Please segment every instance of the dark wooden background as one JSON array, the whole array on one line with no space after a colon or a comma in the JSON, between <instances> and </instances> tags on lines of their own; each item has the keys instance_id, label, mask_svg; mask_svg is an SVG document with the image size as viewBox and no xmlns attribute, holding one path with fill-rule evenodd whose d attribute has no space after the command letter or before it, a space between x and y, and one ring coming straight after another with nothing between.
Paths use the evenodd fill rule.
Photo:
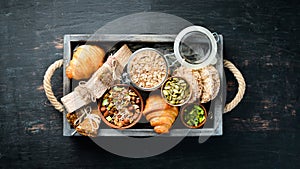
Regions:
<instances>
[{"instance_id":1,"label":"dark wooden background","mask_svg":"<svg viewBox=\"0 0 300 169\"><path fill-rule=\"evenodd\" d=\"M300 55L300 6L298 1L274 0L247 0L156 1L145 0L117 1L102 0L97 2L93 0L83 1L78 0L56 1L36 0L32 1L14 0L1 0L0 5L0 104L0 168L152 168L284 168L300 168L300 113L299 99L300 87ZM212 137L203 144L198 144L198 137L186 138L179 144L169 151L154 157L142 159L132 159L116 156L100 148L87 137L62 137L62 115L48 104L42 85L43 76L48 66L56 60L62 58L63 50L62 42L64 34L92 33L108 22L126 15L144 11L163 12L179 16L195 24L202 25L213 31L223 34L225 45L224 57L234 62L244 75L247 83L247 90L243 101L231 113L224 115L224 134L220 137ZM58 97L62 97L62 69L55 73L53 80L53 89ZM228 83L228 101L232 98L236 92L237 84L232 75L226 71Z\"/></svg>"}]
</instances>

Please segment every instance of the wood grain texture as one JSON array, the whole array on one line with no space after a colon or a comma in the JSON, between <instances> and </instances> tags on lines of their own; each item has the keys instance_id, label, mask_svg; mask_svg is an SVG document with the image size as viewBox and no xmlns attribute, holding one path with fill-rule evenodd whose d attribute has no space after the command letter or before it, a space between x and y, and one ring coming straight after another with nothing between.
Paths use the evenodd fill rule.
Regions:
<instances>
[{"instance_id":1,"label":"wood grain texture","mask_svg":"<svg viewBox=\"0 0 300 169\"><path fill-rule=\"evenodd\" d=\"M79 1L75 0L65 1L40 1L2 0L0 4L0 97L0 168L132 168L188 168L300 168L300 149L299 142L300 106L299 102L300 84L300 22L299 2L295 0L262 1L256 0L249 1L243 0L172 1L168 0L162 1L139 0L125 1ZM186 19L195 24L204 26L213 31L220 32L224 37L224 57L234 62L244 75L247 83L247 90L244 98L238 107L228 114L224 115L224 133L222 137L213 137L201 145L196 138L187 138L168 152L154 157L143 159L130 159L117 156L109 153L95 145L89 138L81 137L71 138L62 136L62 115L49 105L42 87L43 76L48 66L54 61L62 58L63 48L63 35L68 34L90 34L108 22L125 15L145 11L166 12ZM54 93L60 98L62 95L62 70L58 70L52 80ZM228 84L228 101L235 95L237 84L232 75L226 71L226 76Z\"/></svg>"}]
</instances>

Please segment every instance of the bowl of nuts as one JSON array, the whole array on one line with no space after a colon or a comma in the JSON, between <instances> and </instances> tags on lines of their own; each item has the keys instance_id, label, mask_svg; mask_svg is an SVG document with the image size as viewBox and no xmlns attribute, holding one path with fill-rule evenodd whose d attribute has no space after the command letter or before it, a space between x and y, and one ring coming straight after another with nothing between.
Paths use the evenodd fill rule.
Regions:
<instances>
[{"instance_id":1,"label":"bowl of nuts","mask_svg":"<svg viewBox=\"0 0 300 169\"><path fill-rule=\"evenodd\" d=\"M151 48L143 48L134 52L129 59L127 67L127 71L132 84L137 88L141 90L148 91L152 91L160 87L167 78L168 76L168 65L167 61L163 55L163 54L158 51L158 50Z\"/></svg>"},{"instance_id":2,"label":"bowl of nuts","mask_svg":"<svg viewBox=\"0 0 300 169\"><path fill-rule=\"evenodd\" d=\"M181 110L180 116L181 120L181 121L186 127L191 128L199 128L203 126L207 119L207 112L204 106L196 103L192 103L185 105Z\"/></svg>"},{"instance_id":3,"label":"bowl of nuts","mask_svg":"<svg viewBox=\"0 0 300 169\"><path fill-rule=\"evenodd\" d=\"M98 108L101 113L100 114L101 119L109 126L113 128L117 128L122 129L129 128L136 124L140 119L142 115L143 107L143 101L141 96L138 91L131 86L124 84L118 84L113 86L105 92L103 96L98 101Z\"/></svg>"},{"instance_id":4,"label":"bowl of nuts","mask_svg":"<svg viewBox=\"0 0 300 169\"><path fill-rule=\"evenodd\" d=\"M172 105L173 106L181 106L185 104L190 100L192 93L191 88L189 84L184 78L180 77L173 77L175 76L168 78L162 86L161 88L161 92L162 96L168 104Z\"/></svg>"}]
</instances>

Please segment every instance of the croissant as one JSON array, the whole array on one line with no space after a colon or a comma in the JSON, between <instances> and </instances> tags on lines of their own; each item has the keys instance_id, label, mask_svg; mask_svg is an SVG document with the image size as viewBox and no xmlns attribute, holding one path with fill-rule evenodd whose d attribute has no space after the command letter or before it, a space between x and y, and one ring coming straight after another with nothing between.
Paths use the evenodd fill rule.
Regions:
<instances>
[{"instance_id":1,"label":"croissant","mask_svg":"<svg viewBox=\"0 0 300 169\"><path fill-rule=\"evenodd\" d=\"M154 131L159 134L166 133L168 133L178 115L178 109L177 107L168 105L160 95L151 95L146 101L145 109L144 109L143 113L146 118L150 123L150 125L154 127Z\"/></svg>"},{"instance_id":2,"label":"croissant","mask_svg":"<svg viewBox=\"0 0 300 169\"><path fill-rule=\"evenodd\" d=\"M90 78L93 73L101 66L102 66L104 61L105 53L103 49L97 46L91 45L82 45L75 49L72 60L71 60L69 65L66 69L66 73L67 77L71 79L72 78L77 80Z\"/></svg>"}]
</instances>

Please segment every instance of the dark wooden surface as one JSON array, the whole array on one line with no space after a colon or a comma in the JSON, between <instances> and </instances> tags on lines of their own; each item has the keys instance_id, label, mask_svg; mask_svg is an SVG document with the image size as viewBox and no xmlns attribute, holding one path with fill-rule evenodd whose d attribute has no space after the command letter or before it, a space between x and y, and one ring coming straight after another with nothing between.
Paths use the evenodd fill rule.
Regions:
<instances>
[{"instance_id":1,"label":"dark wooden surface","mask_svg":"<svg viewBox=\"0 0 300 169\"><path fill-rule=\"evenodd\" d=\"M299 91L300 55L300 6L298 1L287 1L255 0L249 1L241 0L171 1L149 1L145 0L125 1L80 1L76 0L68 1L41 1L1 0L0 5L0 104L0 168L156 168L300 168L300 134L299 130L300 120ZM231 113L224 115L224 134L220 137L212 137L203 144L198 144L198 138L186 138L179 144L169 151L154 157L142 159L131 159L117 156L109 153L99 147L86 137L62 137L62 115L48 104L42 85L43 76L47 68L53 61L62 58L63 47L62 42L64 34L92 33L108 22L126 15L144 11L153 11L170 13L186 19L195 24L202 25L213 31L223 34L225 45L224 57L234 62L244 75L247 83L247 90L243 101ZM55 73L53 80L53 89L58 97L62 97L62 69ZM231 74L226 72L228 84L228 101L232 98L236 92L237 84Z\"/></svg>"}]
</instances>

